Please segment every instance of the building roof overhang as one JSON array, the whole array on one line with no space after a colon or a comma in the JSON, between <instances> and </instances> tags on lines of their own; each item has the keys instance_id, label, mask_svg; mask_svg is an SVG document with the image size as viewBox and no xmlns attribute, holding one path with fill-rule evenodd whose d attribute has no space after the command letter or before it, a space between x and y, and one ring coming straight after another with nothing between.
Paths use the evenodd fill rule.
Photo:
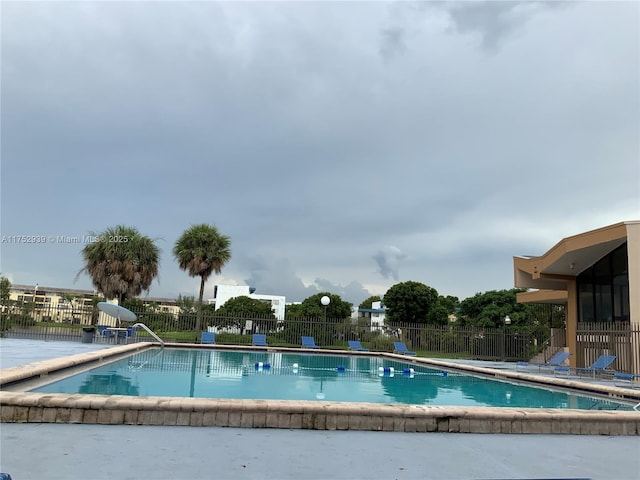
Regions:
<instances>
[{"instance_id":1,"label":"building roof overhang","mask_svg":"<svg viewBox=\"0 0 640 480\"><path fill-rule=\"evenodd\" d=\"M516 293L516 299L517 303L530 303L547 304L566 305L568 298L568 292L565 290L533 290L531 291Z\"/></svg>"},{"instance_id":2,"label":"building roof overhang","mask_svg":"<svg viewBox=\"0 0 640 480\"><path fill-rule=\"evenodd\" d=\"M525 292L540 295L539 291L555 290L566 291L568 282L612 251L627 241L627 224L638 224L638 220L633 222L622 222L562 239L546 253L541 256L533 257L514 256L514 287L537 289L537 292ZM528 297L521 293L522 299L535 297L535 295Z\"/></svg>"}]
</instances>

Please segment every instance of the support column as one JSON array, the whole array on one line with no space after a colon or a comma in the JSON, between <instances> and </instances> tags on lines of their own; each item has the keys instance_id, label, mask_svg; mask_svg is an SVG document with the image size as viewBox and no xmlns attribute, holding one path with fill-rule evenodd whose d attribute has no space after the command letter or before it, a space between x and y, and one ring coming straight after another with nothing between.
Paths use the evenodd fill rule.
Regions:
<instances>
[{"instance_id":1,"label":"support column","mask_svg":"<svg viewBox=\"0 0 640 480\"><path fill-rule=\"evenodd\" d=\"M578 309L577 284L575 279L567 280L567 293L568 295L566 307L566 338L567 346L571 355L569 358L570 367L577 367L577 335Z\"/></svg>"},{"instance_id":2,"label":"support column","mask_svg":"<svg viewBox=\"0 0 640 480\"><path fill-rule=\"evenodd\" d=\"M630 319L631 335L632 369L634 374L640 374L640 222L629 222L626 224L627 232L628 275L629 283L629 301Z\"/></svg>"}]
</instances>

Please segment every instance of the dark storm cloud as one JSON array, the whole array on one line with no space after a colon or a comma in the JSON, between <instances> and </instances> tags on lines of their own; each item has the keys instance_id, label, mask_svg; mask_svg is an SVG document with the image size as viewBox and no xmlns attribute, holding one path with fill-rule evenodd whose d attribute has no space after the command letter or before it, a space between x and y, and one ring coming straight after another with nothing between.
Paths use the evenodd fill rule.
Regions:
<instances>
[{"instance_id":1,"label":"dark storm cloud","mask_svg":"<svg viewBox=\"0 0 640 480\"><path fill-rule=\"evenodd\" d=\"M380 54L387 61L392 60L408 51L420 38L419 31L439 25L442 31L465 35L477 35L484 50L488 52L494 52L514 35L539 13L552 9L570 7L571 2L557 1L530 1L477 0L473 1L447 2L436 1L430 2L399 2L391 4L389 11L388 26L381 30L380 39ZM434 43L420 45L418 49L427 48L438 50L439 46Z\"/></svg>"},{"instance_id":2,"label":"dark storm cloud","mask_svg":"<svg viewBox=\"0 0 640 480\"><path fill-rule=\"evenodd\" d=\"M378 266L378 272L386 279L391 279L397 282L400 278L399 271L399 262L408 256L402 252L396 246L387 246L374 255L374 259Z\"/></svg>"},{"instance_id":3,"label":"dark storm cloud","mask_svg":"<svg viewBox=\"0 0 640 480\"><path fill-rule=\"evenodd\" d=\"M381 40L380 53L385 60L392 60L398 55L403 54L407 49L404 38L405 31L398 27L391 27L383 30L381 33Z\"/></svg>"},{"instance_id":4,"label":"dark storm cloud","mask_svg":"<svg viewBox=\"0 0 640 480\"><path fill-rule=\"evenodd\" d=\"M638 4L628 3L580 2L560 9L541 2L395 2L4 2L2 20L2 234L34 233L76 235L124 223L162 241L161 283L153 285L152 296L197 293L198 282L179 270L169 252L182 231L195 223L212 223L232 238L233 257L220 276L209 279L207 296L215 282L249 283L262 293L281 294L296 302L322 290L342 291L355 305L371 293L381 294L398 279L422 281L437 287L440 293L462 296L490 287L508 288L512 283L511 256L521 253L542 253L562 237L638 215L638 133L639 77ZM17 283L68 285L81 267L78 245L2 246L2 268ZM505 260L493 270L469 253ZM381 245L394 245L400 253L382 249ZM87 277L74 286L90 286Z\"/></svg>"},{"instance_id":5,"label":"dark storm cloud","mask_svg":"<svg viewBox=\"0 0 640 480\"><path fill-rule=\"evenodd\" d=\"M294 270L289 260L281 258L277 259L254 258L250 260L250 267L251 274L249 278L245 279L245 283L256 288L256 293L280 295L286 293L286 302L299 302L312 295L327 291L339 295L344 300L357 306L360 302L370 296L370 292L359 282L354 281L344 285L337 284L322 278L317 278L307 286Z\"/></svg>"},{"instance_id":6,"label":"dark storm cloud","mask_svg":"<svg viewBox=\"0 0 640 480\"><path fill-rule=\"evenodd\" d=\"M478 1L474 2L462 2L445 4L457 31L461 33L474 33L480 36L483 47L488 50L493 51L516 30L524 25L533 15L542 10L554 7L566 2L509 1Z\"/></svg>"}]
</instances>

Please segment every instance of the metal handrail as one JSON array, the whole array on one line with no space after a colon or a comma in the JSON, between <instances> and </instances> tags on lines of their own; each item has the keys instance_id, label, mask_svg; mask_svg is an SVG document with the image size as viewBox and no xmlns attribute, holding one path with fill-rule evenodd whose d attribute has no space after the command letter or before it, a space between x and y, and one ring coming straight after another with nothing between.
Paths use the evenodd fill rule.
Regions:
<instances>
[{"instance_id":1,"label":"metal handrail","mask_svg":"<svg viewBox=\"0 0 640 480\"><path fill-rule=\"evenodd\" d=\"M137 327L141 327L153 337L164 347L165 342L148 327L145 324L141 323L137 323L133 325L133 328Z\"/></svg>"},{"instance_id":2,"label":"metal handrail","mask_svg":"<svg viewBox=\"0 0 640 480\"><path fill-rule=\"evenodd\" d=\"M543 355L545 364L548 360L547 355L549 352L551 348L551 344L553 339L555 338L563 335L563 334L559 332L550 335L543 344L544 345L543 350ZM555 347L558 349L552 353L551 356L552 356L560 350L566 347L566 345L565 345L561 347ZM566 343L566 341L562 343Z\"/></svg>"}]
</instances>

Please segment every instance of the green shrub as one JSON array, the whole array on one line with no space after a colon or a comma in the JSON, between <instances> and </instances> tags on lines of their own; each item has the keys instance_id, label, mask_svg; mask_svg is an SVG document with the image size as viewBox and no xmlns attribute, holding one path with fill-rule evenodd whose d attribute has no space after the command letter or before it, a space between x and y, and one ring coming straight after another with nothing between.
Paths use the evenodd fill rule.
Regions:
<instances>
[{"instance_id":1,"label":"green shrub","mask_svg":"<svg viewBox=\"0 0 640 480\"><path fill-rule=\"evenodd\" d=\"M4 336L4 333L11 328L11 323L9 314L3 313L0 316L0 336Z\"/></svg>"},{"instance_id":2,"label":"green shrub","mask_svg":"<svg viewBox=\"0 0 640 480\"><path fill-rule=\"evenodd\" d=\"M143 314L138 316L137 321L146 325L150 329L155 332L170 332L182 330L176 322L175 318L169 314Z\"/></svg>"},{"instance_id":3,"label":"green shrub","mask_svg":"<svg viewBox=\"0 0 640 480\"><path fill-rule=\"evenodd\" d=\"M35 326L37 322L33 319L31 315L27 314L9 314L9 321L11 326L22 327L31 327Z\"/></svg>"},{"instance_id":4,"label":"green shrub","mask_svg":"<svg viewBox=\"0 0 640 480\"><path fill-rule=\"evenodd\" d=\"M369 346L370 350L376 351L389 352L393 352L394 348L394 340L390 338L380 335L376 336L378 337L373 338L371 342L369 342Z\"/></svg>"},{"instance_id":5,"label":"green shrub","mask_svg":"<svg viewBox=\"0 0 640 480\"><path fill-rule=\"evenodd\" d=\"M216 343L225 344L250 345L252 342L252 335L244 335L233 333L220 332L216 334L216 338L215 339Z\"/></svg>"}]
</instances>

